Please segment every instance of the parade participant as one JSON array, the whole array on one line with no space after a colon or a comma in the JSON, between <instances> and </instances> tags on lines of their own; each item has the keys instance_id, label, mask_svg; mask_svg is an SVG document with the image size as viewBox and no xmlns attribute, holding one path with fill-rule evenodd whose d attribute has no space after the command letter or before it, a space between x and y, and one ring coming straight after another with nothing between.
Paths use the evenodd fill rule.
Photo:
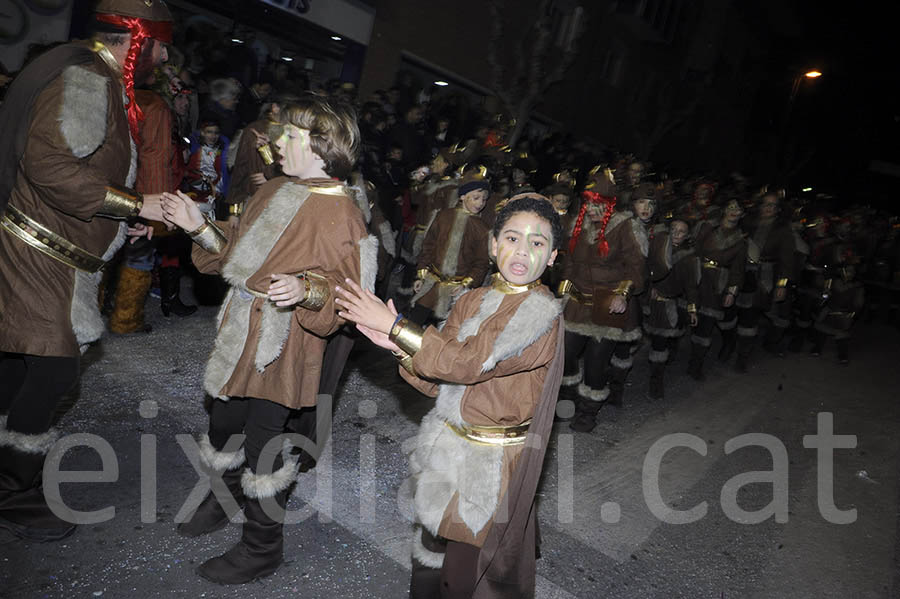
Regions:
<instances>
[{"instance_id":1,"label":"parade participant","mask_svg":"<svg viewBox=\"0 0 900 599\"><path fill-rule=\"evenodd\" d=\"M737 327L737 354L736 367L739 372L746 372L749 358L758 330L759 317L764 313L770 324L764 344L771 353L783 352L781 345L791 317L791 303L789 299L787 286L793 273L795 244L790 224L787 220L779 217L780 194L776 192L765 192L760 199L759 213L756 219L745 224L745 232L748 237L748 261L742 286L736 300L738 320Z\"/></svg>"},{"instance_id":2,"label":"parade participant","mask_svg":"<svg viewBox=\"0 0 900 599\"><path fill-rule=\"evenodd\" d=\"M489 235L487 225L477 216L483 209L489 193L490 183L480 175L480 170L466 174L459 182L460 205L454 208L445 208L438 213L425 238L422 251L418 259L417 276L413 289L415 293L409 304L413 307L409 318L422 325L432 318L443 320L447 315L454 299L468 288L480 287L490 269L490 261L484 251Z\"/></svg>"},{"instance_id":3,"label":"parade participant","mask_svg":"<svg viewBox=\"0 0 900 599\"><path fill-rule=\"evenodd\" d=\"M260 187L236 227L204 219L196 204L183 194L164 196L163 203L167 218L190 233L196 244L192 259L201 272L221 274L231 287L223 306L215 345L206 367L204 389L214 398L210 410L209 433L201 439L201 459L207 467L224 472L223 478L238 504L243 504L245 520L241 540L223 555L206 561L197 571L202 577L224 584L241 584L273 573L283 560L283 510L297 467L295 458L282 456L280 439L291 409L315 406L327 337L341 326L330 290L347 278L361 281L364 288L373 289L378 241L368 235L361 212L340 181L349 177L359 142L356 121L351 111L312 94L285 108L284 131L277 143L284 175ZM199 536L225 526L230 518L213 494L208 496L189 520L178 525L180 534ZM225 448L231 435L246 435L242 448Z\"/></svg>"},{"instance_id":4,"label":"parade participant","mask_svg":"<svg viewBox=\"0 0 900 599\"><path fill-rule=\"evenodd\" d=\"M411 484L400 491L417 524L413 547L412 598L451 597L534 598L536 528L534 498L551 427L561 373L563 344L559 303L539 281L544 268L553 263L561 233L558 218L547 200L530 197L512 200L498 216L489 247L498 269L490 285L468 292L456 303L443 327L422 329L351 282L339 289L342 316L354 322L377 345L392 350L401 362L401 375L418 390L437 399L434 408L424 418L410 455Z\"/></svg>"},{"instance_id":5,"label":"parade participant","mask_svg":"<svg viewBox=\"0 0 900 599\"><path fill-rule=\"evenodd\" d=\"M229 216L236 220L242 212L246 203L266 181L274 178L280 174L273 150L273 142L281 136L281 124L280 115L282 107L295 98L287 96L279 96L267 105L266 113L246 126L240 136L227 192L224 201Z\"/></svg>"},{"instance_id":6,"label":"parade participant","mask_svg":"<svg viewBox=\"0 0 900 599\"><path fill-rule=\"evenodd\" d=\"M160 193L177 189L184 166L173 138L174 128L172 111L162 96L152 90L137 90L135 98L144 115L140 128L140 140L135 188L141 194ZM132 244L126 244L122 251L125 255L119 273L114 299L114 307L109 319L109 330L119 335L141 331L148 332L152 329L144 320L144 304L151 285L151 272L154 265L154 248L161 238L180 236L176 231L173 236L161 222L155 226L154 240L141 239ZM161 267L161 303L164 314L172 312L180 316L187 316L195 313L198 307L184 305L179 298L179 282L180 274L178 268L166 264Z\"/></svg>"},{"instance_id":7,"label":"parade participant","mask_svg":"<svg viewBox=\"0 0 900 599\"><path fill-rule=\"evenodd\" d=\"M570 212L573 192L571 185L567 183L556 183L542 190L542 195L549 199L560 218L564 239L568 239L575 224L575 215ZM565 247L561 247L558 257L553 266L549 267L545 273L543 280L551 289L556 289L562 280L565 261Z\"/></svg>"},{"instance_id":8,"label":"parade participant","mask_svg":"<svg viewBox=\"0 0 900 599\"><path fill-rule=\"evenodd\" d=\"M696 239L701 227L705 223L709 223L716 227L721 219L721 212L718 206L713 203L716 187L712 182L701 180L694 185L690 202L683 206L681 210L675 210L676 214L689 224L692 237Z\"/></svg>"},{"instance_id":9,"label":"parade participant","mask_svg":"<svg viewBox=\"0 0 900 599\"><path fill-rule=\"evenodd\" d=\"M141 196L132 190L136 174L136 150L142 113L134 99L134 78L166 60L165 42L171 41L171 16L163 1L101 0L96 9L96 33L91 41L64 44L45 53L25 67L8 90L0 117L5 143L0 144L0 352L0 415L0 526L20 537L45 541L60 539L74 531L74 525L57 517L47 505L42 488L43 459L57 436L51 425L58 403L78 378L81 350L99 338L105 328L96 302L100 271L125 241L126 226L123 220L139 216L161 221L159 195ZM131 228L134 234L148 232L144 226Z\"/></svg>"},{"instance_id":10,"label":"parade participant","mask_svg":"<svg viewBox=\"0 0 900 599\"><path fill-rule=\"evenodd\" d=\"M817 357L821 355L828 336L833 337L836 343L839 363L845 365L849 363L849 350L850 332L856 316L865 304L865 288L862 282L857 279L856 271L859 259L851 247L845 245L838 249L838 260L831 272L835 275L825 281L824 292L820 300L822 307L815 320L811 334L813 342L812 355Z\"/></svg>"},{"instance_id":11,"label":"parade participant","mask_svg":"<svg viewBox=\"0 0 900 599\"><path fill-rule=\"evenodd\" d=\"M798 286L796 300L796 314L790 334L791 338L788 349L793 352L802 351L811 331L815 318L822 306L823 298L827 297L826 282L833 276L833 268L838 262L836 239L829 232L828 221L825 214L819 214L812 217L805 225L801 235L807 247L806 258L797 275Z\"/></svg>"},{"instance_id":12,"label":"parade participant","mask_svg":"<svg viewBox=\"0 0 900 599\"><path fill-rule=\"evenodd\" d=\"M406 238L402 254L405 261L410 264L416 264L422 251L425 238L428 231L440 210L455 207L458 202L457 186L458 182L452 175L452 166L453 154L450 149L444 148L432 159L427 171L427 180L410 190L410 204L415 210L415 225ZM416 273L410 268L405 271L399 292L410 294L414 293L412 286Z\"/></svg>"},{"instance_id":13,"label":"parade participant","mask_svg":"<svg viewBox=\"0 0 900 599\"><path fill-rule=\"evenodd\" d=\"M571 236L559 294L567 297L565 309L566 333L566 364L563 385L578 385L579 400L576 414L569 427L580 432L590 432L596 425L596 415L604 402L617 408L623 405L624 386L632 363L631 344L641 337L639 309L635 295L643 291L645 259L631 211L616 211L615 184L610 171L594 169L592 181L583 194L583 201ZM578 363L583 357L583 369Z\"/></svg>"},{"instance_id":14,"label":"parade participant","mask_svg":"<svg viewBox=\"0 0 900 599\"><path fill-rule=\"evenodd\" d=\"M644 163L632 157L624 161L624 167L617 170L616 174L618 179L616 195L621 210L628 210L633 200L633 194L641 184L645 175L646 168ZM620 175L620 171L624 171Z\"/></svg>"},{"instance_id":15,"label":"parade participant","mask_svg":"<svg viewBox=\"0 0 900 599\"><path fill-rule=\"evenodd\" d=\"M700 264L688 234L688 226L685 221L677 219L672 221L667 231L658 232L650 242L648 268L650 280L649 307L643 327L651 340L649 359L651 366L649 394L652 399L664 399L664 368L670 360L670 352L689 327L697 327L698 322L697 311Z\"/></svg>"},{"instance_id":16,"label":"parade participant","mask_svg":"<svg viewBox=\"0 0 900 599\"><path fill-rule=\"evenodd\" d=\"M746 265L747 243L738 225L744 213L740 203L735 199L731 199L726 206L720 223L716 226L704 222L695 241L696 252L700 259L701 267L699 294L698 323L691 338L692 346L688 370L688 374L697 381L704 380L703 363L710 346L713 329L718 326L723 339L719 356L726 359L734 350L737 319L735 299L742 284Z\"/></svg>"}]
</instances>

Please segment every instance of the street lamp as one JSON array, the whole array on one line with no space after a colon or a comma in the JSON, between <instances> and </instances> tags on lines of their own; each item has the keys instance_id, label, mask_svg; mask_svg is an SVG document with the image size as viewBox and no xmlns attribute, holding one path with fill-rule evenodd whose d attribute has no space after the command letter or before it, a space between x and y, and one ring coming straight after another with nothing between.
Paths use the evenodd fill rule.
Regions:
<instances>
[{"instance_id":1,"label":"street lamp","mask_svg":"<svg viewBox=\"0 0 900 599\"><path fill-rule=\"evenodd\" d=\"M786 123L790 116L791 110L795 99L798 93L801 83L804 78L811 79L816 79L822 76L822 72L815 70L811 70L804 73L796 75L793 82L792 89L789 99L786 117Z\"/></svg>"}]
</instances>

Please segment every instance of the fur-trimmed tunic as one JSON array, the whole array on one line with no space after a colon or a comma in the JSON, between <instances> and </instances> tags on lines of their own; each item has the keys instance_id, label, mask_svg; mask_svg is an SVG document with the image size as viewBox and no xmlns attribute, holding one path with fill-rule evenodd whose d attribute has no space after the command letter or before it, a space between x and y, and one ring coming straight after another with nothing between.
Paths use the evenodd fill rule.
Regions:
<instances>
[{"instance_id":1,"label":"fur-trimmed tunic","mask_svg":"<svg viewBox=\"0 0 900 599\"><path fill-rule=\"evenodd\" d=\"M477 287L482 284L490 268L490 261L488 253L489 228L477 215L470 214L461 207L445 209L439 212L428 232L418 262L418 268L423 269L433 265L444 277L472 277L471 287ZM452 292L462 289L458 286L439 285L432 279L426 279L421 289L412 299L413 305L420 304L434 311L436 317L442 319L446 317L452 303Z\"/></svg>"},{"instance_id":2,"label":"fur-trimmed tunic","mask_svg":"<svg viewBox=\"0 0 900 599\"><path fill-rule=\"evenodd\" d=\"M109 260L125 241L124 222L96 216L104 201L107 185L133 186L137 162L126 117L121 77L95 53L90 62L64 67L61 74L46 85L21 123L27 130L27 140L9 200L10 205L93 255ZM0 230L0 351L46 356L78 356L82 347L100 338L105 328L97 304L97 286L102 274L80 272L39 252L4 230ZM3 131L9 142L15 132ZM46 57L66 47L60 47L47 53ZM29 76L27 66L21 77Z\"/></svg>"},{"instance_id":3,"label":"fur-trimmed tunic","mask_svg":"<svg viewBox=\"0 0 900 599\"><path fill-rule=\"evenodd\" d=\"M335 181L304 181L280 177L264 184L248 205L237 227L233 229L223 222L218 223L229 239L226 248L220 254L212 254L195 245L193 252L194 263L202 273L220 273L232 287L223 304L219 318L220 324L214 347L206 368L204 388L213 397L250 397L269 400L293 408L315 406L327 336L336 331L344 321L337 316L333 288L347 278L357 281L365 288L373 289L376 268L377 240L369 236L360 210L347 193L325 193L316 189L335 188ZM251 295L247 290L265 294L273 274L296 274L307 271L326 277L330 290L327 302L319 312L300 307L277 308L269 300Z\"/></svg>"},{"instance_id":4,"label":"fur-trimmed tunic","mask_svg":"<svg viewBox=\"0 0 900 599\"><path fill-rule=\"evenodd\" d=\"M441 331L431 326L425 330L421 349L412 359L417 378L400 369L402 376L420 391L437 399L435 407L424 418L410 454L410 468L412 477L411 500L416 519L432 533L451 540L482 546L525 444L502 447L475 444L459 436L445 425L512 426L522 424L530 419L541 396L548 370L556 352L560 305L543 285L519 294L505 294L488 286L471 291L459 298Z\"/></svg>"},{"instance_id":5,"label":"fur-trimmed tunic","mask_svg":"<svg viewBox=\"0 0 900 599\"><path fill-rule=\"evenodd\" d=\"M411 193L411 204L416 207L416 226L410 234L407 247L408 251L408 259L415 261L421 253L426 235L440 210L454 207L458 204L457 181L449 176L437 180L429 181Z\"/></svg>"},{"instance_id":6,"label":"fur-trimmed tunic","mask_svg":"<svg viewBox=\"0 0 900 599\"><path fill-rule=\"evenodd\" d=\"M614 212L604 233L610 248L606 256L600 256L597 247L597 231L586 217L583 223L583 228L573 252L565 261L563 278L571 281L581 293L592 294L599 289L613 290L626 281L631 281L632 286L628 298L624 326L620 328L596 324L592 321L592 308L568 298L565 309L566 330L600 340L609 339L616 341L633 341L641 337L639 306L635 296L643 291L645 279L646 237L642 237L631 212Z\"/></svg>"},{"instance_id":7,"label":"fur-trimmed tunic","mask_svg":"<svg viewBox=\"0 0 900 599\"><path fill-rule=\"evenodd\" d=\"M669 337L676 337L684 334L684 321L679 315L679 308L685 310L688 303L697 306L699 292L698 287L700 276L700 262L693 247L684 242L677 248L673 247L670 231L656 232L650 244L648 263L651 291L648 295L648 312L643 328L648 334Z\"/></svg>"},{"instance_id":8,"label":"fur-trimmed tunic","mask_svg":"<svg viewBox=\"0 0 900 599\"><path fill-rule=\"evenodd\" d=\"M241 136L237 150L225 201L228 204L245 204L261 187L250 180L251 175L258 173L264 173L267 179L273 179L279 173L279 167L277 161L271 165L266 165L257 148L257 139L252 130L268 135L273 143L279 130L279 126L265 118L246 125Z\"/></svg>"},{"instance_id":9,"label":"fur-trimmed tunic","mask_svg":"<svg viewBox=\"0 0 900 599\"><path fill-rule=\"evenodd\" d=\"M722 301L725 290L732 287L738 288L742 285L747 258L747 243L740 229L727 230L721 226L714 226L707 223L702 225L695 243L696 252L701 262L701 274L699 290L699 312L720 320L724 318L724 311ZM716 262L714 267L709 261Z\"/></svg>"}]
</instances>

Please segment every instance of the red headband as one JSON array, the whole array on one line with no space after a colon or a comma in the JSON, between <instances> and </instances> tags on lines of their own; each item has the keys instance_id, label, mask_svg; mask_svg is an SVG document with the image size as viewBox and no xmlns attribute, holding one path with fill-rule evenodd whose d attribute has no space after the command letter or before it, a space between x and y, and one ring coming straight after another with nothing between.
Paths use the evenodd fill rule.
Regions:
<instances>
[{"instance_id":1,"label":"red headband","mask_svg":"<svg viewBox=\"0 0 900 599\"><path fill-rule=\"evenodd\" d=\"M131 43L123 67L123 78L126 96L129 102L127 109L127 113L131 135L137 145L140 141L139 122L143 120L143 113L136 102L134 94L134 73L144 40L152 38L170 44L172 40L172 23L167 21L152 21L135 17L124 17L119 15L105 14L96 14L96 20L126 29L131 33Z\"/></svg>"}]
</instances>

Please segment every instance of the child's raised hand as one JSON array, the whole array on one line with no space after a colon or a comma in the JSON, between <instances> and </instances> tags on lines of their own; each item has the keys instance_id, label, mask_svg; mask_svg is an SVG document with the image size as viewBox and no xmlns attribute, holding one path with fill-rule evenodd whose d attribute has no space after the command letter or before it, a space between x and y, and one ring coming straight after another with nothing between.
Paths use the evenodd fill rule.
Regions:
<instances>
[{"instance_id":1,"label":"child's raised hand","mask_svg":"<svg viewBox=\"0 0 900 599\"><path fill-rule=\"evenodd\" d=\"M388 306L371 292L363 289L356 283L349 279L345 279L346 288L338 287L334 288L338 295L335 301L343 309L338 313L341 317L370 329L388 335L397 315L392 302Z\"/></svg>"},{"instance_id":2,"label":"child's raised hand","mask_svg":"<svg viewBox=\"0 0 900 599\"><path fill-rule=\"evenodd\" d=\"M160 202L162 207L163 216L166 222L176 225L188 232L193 231L200 227L204 221L203 215L196 203L189 197L179 190L173 193L167 192L162 193Z\"/></svg>"}]
</instances>

